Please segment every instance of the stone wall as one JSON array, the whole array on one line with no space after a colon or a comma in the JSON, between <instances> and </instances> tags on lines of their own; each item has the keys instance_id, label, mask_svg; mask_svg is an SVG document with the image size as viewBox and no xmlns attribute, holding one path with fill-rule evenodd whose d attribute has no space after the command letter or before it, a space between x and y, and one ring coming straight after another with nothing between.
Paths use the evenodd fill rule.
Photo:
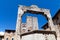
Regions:
<instances>
[{"instance_id":1,"label":"stone wall","mask_svg":"<svg viewBox=\"0 0 60 40\"><path fill-rule=\"evenodd\" d=\"M40 34L34 33L36 34L33 34L22 36L22 39L20 40L56 40L55 35L53 34Z\"/></svg>"},{"instance_id":2,"label":"stone wall","mask_svg":"<svg viewBox=\"0 0 60 40\"><path fill-rule=\"evenodd\" d=\"M4 40L9 39L7 40L12 40L12 38L15 39L15 33L11 32L10 33L6 32L5 32L4 36Z\"/></svg>"}]
</instances>

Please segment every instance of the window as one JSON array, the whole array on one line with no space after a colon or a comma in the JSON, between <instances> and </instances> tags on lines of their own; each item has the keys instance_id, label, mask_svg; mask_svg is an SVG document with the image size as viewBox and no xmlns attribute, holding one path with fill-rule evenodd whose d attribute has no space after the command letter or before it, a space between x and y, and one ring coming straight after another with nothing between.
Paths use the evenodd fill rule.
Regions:
<instances>
[{"instance_id":1,"label":"window","mask_svg":"<svg viewBox=\"0 0 60 40\"><path fill-rule=\"evenodd\" d=\"M28 32L30 31L29 29Z\"/></svg>"},{"instance_id":2,"label":"window","mask_svg":"<svg viewBox=\"0 0 60 40\"><path fill-rule=\"evenodd\" d=\"M0 38L0 40L2 40L2 38Z\"/></svg>"},{"instance_id":3,"label":"window","mask_svg":"<svg viewBox=\"0 0 60 40\"><path fill-rule=\"evenodd\" d=\"M25 29L21 30L24 32L27 30Z\"/></svg>"},{"instance_id":4,"label":"window","mask_svg":"<svg viewBox=\"0 0 60 40\"><path fill-rule=\"evenodd\" d=\"M23 27L26 27L26 24L23 24Z\"/></svg>"},{"instance_id":5,"label":"window","mask_svg":"<svg viewBox=\"0 0 60 40\"><path fill-rule=\"evenodd\" d=\"M14 38L11 39L14 40Z\"/></svg>"},{"instance_id":6,"label":"window","mask_svg":"<svg viewBox=\"0 0 60 40\"><path fill-rule=\"evenodd\" d=\"M8 40L8 38L5 39Z\"/></svg>"},{"instance_id":7,"label":"window","mask_svg":"<svg viewBox=\"0 0 60 40\"><path fill-rule=\"evenodd\" d=\"M25 30L27 29L22 29Z\"/></svg>"}]
</instances>

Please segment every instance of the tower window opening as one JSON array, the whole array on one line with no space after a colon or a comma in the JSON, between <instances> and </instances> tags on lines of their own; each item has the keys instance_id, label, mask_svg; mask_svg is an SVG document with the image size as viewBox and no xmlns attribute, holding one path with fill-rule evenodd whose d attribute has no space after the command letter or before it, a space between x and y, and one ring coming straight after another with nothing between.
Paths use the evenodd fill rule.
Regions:
<instances>
[{"instance_id":1,"label":"tower window opening","mask_svg":"<svg viewBox=\"0 0 60 40\"><path fill-rule=\"evenodd\" d=\"M29 29L28 32L30 31Z\"/></svg>"}]
</instances>

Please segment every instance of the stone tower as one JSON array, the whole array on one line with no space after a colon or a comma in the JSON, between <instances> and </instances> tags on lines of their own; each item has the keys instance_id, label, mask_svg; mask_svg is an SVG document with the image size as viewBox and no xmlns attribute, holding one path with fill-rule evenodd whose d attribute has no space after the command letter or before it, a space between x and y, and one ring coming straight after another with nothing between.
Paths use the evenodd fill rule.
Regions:
<instances>
[{"instance_id":1,"label":"stone tower","mask_svg":"<svg viewBox=\"0 0 60 40\"><path fill-rule=\"evenodd\" d=\"M27 27L27 31L32 31L33 27L33 21L31 20L33 20L31 16L27 16L27 22L26 20L27 25L26 23Z\"/></svg>"},{"instance_id":2,"label":"stone tower","mask_svg":"<svg viewBox=\"0 0 60 40\"><path fill-rule=\"evenodd\" d=\"M33 30L38 30L38 21L37 17L32 17L33 19Z\"/></svg>"},{"instance_id":3,"label":"stone tower","mask_svg":"<svg viewBox=\"0 0 60 40\"><path fill-rule=\"evenodd\" d=\"M27 16L27 22L26 24L27 28L27 32L28 31L38 30L38 21L37 17Z\"/></svg>"}]
</instances>

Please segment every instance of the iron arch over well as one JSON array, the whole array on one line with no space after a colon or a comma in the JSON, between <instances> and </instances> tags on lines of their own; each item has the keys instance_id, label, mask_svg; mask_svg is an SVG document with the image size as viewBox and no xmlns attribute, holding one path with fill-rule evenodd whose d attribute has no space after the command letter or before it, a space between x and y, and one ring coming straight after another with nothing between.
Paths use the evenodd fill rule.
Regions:
<instances>
[{"instance_id":1,"label":"iron arch over well","mask_svg":"<svg viewBox=\"0 0 60 40\"><path fill-rule=\"evenodd\" d=\"M18 15L16 27L16 34L18 38L19 39L15 38L18 40L20 39L20 35L19 37L20 33L21 22L22 20L21 19L22 15L26 12L30 12L38 14L39 13L43 13L41 14L45 15L48 20L48 25L51 30L51 31L55 31L54 27L53 29L54 25L50 14L50 10L48 9L40 8L35 5L29 6L31 7L20 5L18 9ZM18 36L18 34L19 34L19 35Z\"/></svg>"},{"instance_id":2,"label":"iron arch over well","mask_svg":"<svg viewBox=\"0 0 60 40\"><path fill-rule=\"evenodd\" d=\"M51 15L50 14L50 10L49 9L39 8L35 5L33 5L29 7L20 5L19 7L18 14L20 14L21 18L24 13L25 15L25 12L28 12L36 14L42 14L48 19L48 23L51 30L55 30L52 28L54 26Z\"/></svg>"}]
</instances>

